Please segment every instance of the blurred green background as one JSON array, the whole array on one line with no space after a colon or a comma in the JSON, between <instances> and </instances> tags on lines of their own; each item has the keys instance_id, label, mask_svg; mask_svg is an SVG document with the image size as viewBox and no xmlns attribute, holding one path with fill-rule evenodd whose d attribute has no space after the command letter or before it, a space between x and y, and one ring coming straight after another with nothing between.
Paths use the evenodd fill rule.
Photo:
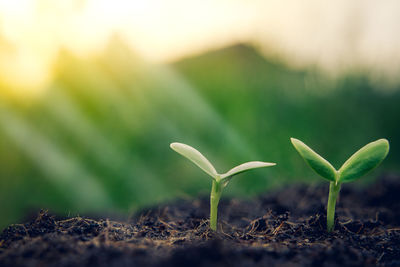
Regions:
<instances>
[{"instance_id":1,"label":"blurred green background","mask_svg":"<svg viewBox=\"0 0 400 267\"><path fill-rule=\"evenodd\" d=\"M282 63L263 58L253 47L242 44L211 52L164 66L146 65L119 41L110 43L103 56L87 60L79 59L64 51L57 62L55 80L48 91L40 100L28 104L15 101L2 101L0 117L0 164L1 171L0 200L3 225L16 220L26 210L37 207L49 208L64 213L106 210L110 211L127 211L142 205L156 203L168 198L204 193L209 189L210 179L189 162L169 149L169 143L175 141L191 144L204 153L221 172L245 161L258 160L277 162L277 167L248 173L231 183L227 191L231 194L246 195L265 191L271 186L295 180L312 181L319 179L307 167L290 145L289 138L293 136L302 139L328 158L338 167L349 155L368 142L383 137L390 139L391 149L389 157L375 174L397 169L400 158L400 137L399 117L400 90L384 92L369 82L366 74L354 73L331 80L314 69L293 70Z\"/></svg>"},{"instance_id":2,"label":"blurred green background","mask_svg":"<svg viewBox=\"0 0 400 267\"><path fill-rule=\"evenodd\" d=\"M276 167L249 172L234 180L223 195L246 197L294 182L323 182L309 169L291 146L289 137L300 138L332 162L335 167L340 167L344 160L366 143L384 137L390 141L391 150L387 159L370 177L399 170L400 150L400 83L392 81L389 87L376 81L368 70L356 67L333 77L315 65L293 67L288 60L277 56L265 56L258 47L249 42L229 45L171 61L166 64L153 64L140 56L118 37L112 37L101 51L94 56L82 57L66 49L60 50L53 64L52 78L41 95L35 98L19 98L2 93L0 103L0 228L19 221L26 213L41 207L63 214L126 213L170 199L207 194L210 188L210 179L194 165L171 150L169 144L176 141L193 145L209 158L221 173L236 165L251 160L278 162ZM6 91L8 85L0 84L0 90Z\"/></svg>"}]
</instances>

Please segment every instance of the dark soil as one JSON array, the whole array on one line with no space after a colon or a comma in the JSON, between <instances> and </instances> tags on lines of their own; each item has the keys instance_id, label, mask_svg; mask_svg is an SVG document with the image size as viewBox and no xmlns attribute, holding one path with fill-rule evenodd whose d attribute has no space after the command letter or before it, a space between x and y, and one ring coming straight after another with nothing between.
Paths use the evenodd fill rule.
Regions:
<instances>
[{"instance_id":1,"label":"dark soil","mask_svg":"<svg viewBox=\"0 0 400 267\"><path fill-rule=\"evenodd\" d=\"M325 204L328 193L328 184L317 186L295 186L248 201L234 199L221 201L219 210L220 221L218 233L212 232L208 229L208 199L182 200L144 211L128 222L120 222L109 220L97 220L81 217L58 219L43 211L34 219L27 223L8 226L0 236L0 266L171 266L315 266L400 266L400 177L384 177L374 184L363 189L356 189L355 184L345 184L342 189L337 209L337 217L335 231L330 234L326 232Z\"/></svg>"}]
</instances>

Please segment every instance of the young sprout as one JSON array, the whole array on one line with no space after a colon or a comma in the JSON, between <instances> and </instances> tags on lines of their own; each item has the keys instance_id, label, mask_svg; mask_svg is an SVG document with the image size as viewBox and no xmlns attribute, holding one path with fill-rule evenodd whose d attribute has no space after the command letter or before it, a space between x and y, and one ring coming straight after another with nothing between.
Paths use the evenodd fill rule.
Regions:
<instances>
[{"instance_id":1,"label":"young sprout","mask_svg":"<svg viewBox=\"0 0 400 267\"><path fill-rule=\"evenodd\" d=\"M364 146L350 157L342 166L338 171L326 160L301 141L291 137L291 141L294 147L314 171L324 178L330 181L329 194L327 208L327 231L330 232L334 229L334 220L336 200L342 183L350 182L356 180L376 167L382 162L387 155L389 150L389 142L385 139L380 139Z\"/></svg>"},{"instance_id":2,"label":"young sprout","mask_svg":"<svg viewBox=\"0 0 400 267\"><path fill-rule=\"evenodd\" d=\"M234 176L238 174L252 169L271 166L277 165L275 163L271 163L265 162L255 161L244 163L233 168L227 172L223 174L218 174L213 165L198 151L192 147L188 145L180 143L171 143L170 146L173 150L192 161L194 163L201 169L205 172L212 177L212 186L210 198L210 228L215 231L217 228L217 214L218 204L223 190Z\"/></svg>"}]
</instances>

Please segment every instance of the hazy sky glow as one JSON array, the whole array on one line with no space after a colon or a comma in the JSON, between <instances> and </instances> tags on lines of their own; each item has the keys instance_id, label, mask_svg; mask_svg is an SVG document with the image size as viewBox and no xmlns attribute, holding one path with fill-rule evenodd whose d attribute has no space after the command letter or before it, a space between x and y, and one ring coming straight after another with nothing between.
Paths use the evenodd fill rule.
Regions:
<instances>
[{"instance_id":1,"label":"hazy sky glow","mask_svg":"<svg viewBox=\"0 0 400 267\"><path fill-rule=\"evenodd\" d=\"M82 56L91 55L101 50L113 33L118 33L144 58L153 62L167 62L189 55L240 41L251 42L266 48L266 53L279 53L296 64L318 64L326 68L333 69L351 66L365 66L393 75L399 71L400 63L400 4L398 0L375 1L371 0L335 1L306 0L302 1L288 0L204 0L200 1L184 0L130 0L125 1L83 0L54 1L48 0L0 0L0 82L18 88L44 84L51 78L51 65L60 48L65 47Z\"/></svg>"}]
</instances>

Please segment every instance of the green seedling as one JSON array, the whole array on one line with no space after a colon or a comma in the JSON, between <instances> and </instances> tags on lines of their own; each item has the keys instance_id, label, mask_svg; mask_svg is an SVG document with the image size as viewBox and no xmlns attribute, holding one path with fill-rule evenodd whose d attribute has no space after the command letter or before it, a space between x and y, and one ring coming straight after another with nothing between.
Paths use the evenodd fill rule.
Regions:
<instances>
[{"instance_id":1,"label":"green seedling","mask_svg":"<svg viewBox=\"0 0 400 267\"><path fill-rule=\"evenodd\" d=\"M194 163L201 169L205 172L212 177L212 186L210 198L210 228L215 231L217 228L217 213L219 201L223 190L234 176L238 174L252 169L273 166L277 164L272 163L256 161L248 162L237 166L233 168L227 172L223 174L218 174L214 167L199 151L188 145L180 143L171 143L170 147L175 151L190 160Z\"/></svg>"},{"instance_id":2,"label":"green seedling","mask_svg":"<svg viewBox=\"0 0 400 267\"><path fill-rule=\"evenodd\" d=\"M291 137L291 142L295 148L303 158L315 172L324 178L330 181L329 194L327 208L327 231L330 232L334 229L334 221L336 200L338 196L342 183L351 182L361 177L379 165L387 155L389 151L389 142L385 139L380 139L364 146L350 157L342 166L338 171L326 160L301 141Z\"/></svg>"}]
</instances>

